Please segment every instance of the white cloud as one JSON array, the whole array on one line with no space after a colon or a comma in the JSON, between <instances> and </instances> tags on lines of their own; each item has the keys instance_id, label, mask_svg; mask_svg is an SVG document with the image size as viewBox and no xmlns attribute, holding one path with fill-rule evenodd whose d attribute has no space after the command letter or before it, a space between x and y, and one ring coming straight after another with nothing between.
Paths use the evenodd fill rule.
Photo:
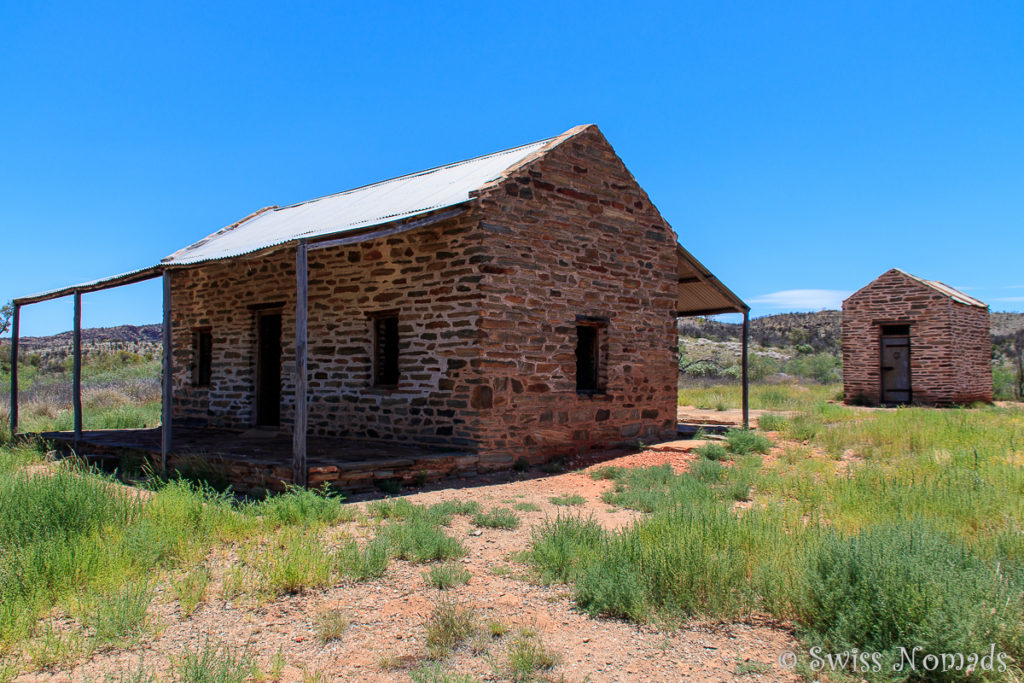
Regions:
<instances>
[{"instance_id":1,"label":"white cloud","mask_svg":"<svg viewBox=\"0 0 1024 683\"><path fill-rule=\"evenodd\" d=\"M853 292L843 290L813 289L796 289L776 292L762 295L749 300L749 303L775 309L784 309L792 311L805 310L839 309L842 301Z\"/></svg>"}]
</instances>

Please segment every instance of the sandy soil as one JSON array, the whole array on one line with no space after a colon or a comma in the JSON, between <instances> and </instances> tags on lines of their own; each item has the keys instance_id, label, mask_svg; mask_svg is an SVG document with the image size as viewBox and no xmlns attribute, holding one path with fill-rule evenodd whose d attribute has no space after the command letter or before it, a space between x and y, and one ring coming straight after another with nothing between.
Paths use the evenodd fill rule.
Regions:
<instances>
[{"instance_id":1,"label":"sandy soil","mask_svg":"<svg viewBox=\"0 0 1024 683\"><path fill-rule=\"evenodd\" d=\"M592 516L607 528L623 527L638 517L640 513L612 508L599 499L609 482L591 480L583 470L554 475L508 473L464 480L451 480L407 496L412 503L428 504L451 499L478 501L484 509L533 502L540 511L518 512L523 522L518 530L475 529L465 516L456 517L449 532L462 540L469 553L462 561L472 576L470 583L443 593L477 609L482 624L497 620L514 630L522 626L535 630L543 643L557 658L557 666L541 675L547 680L584 681L790 681L799 679L778 665L780 654L797 647L790 629L767 621L723 625L693 622L673 631L615 620L592 618L576 610L566 586L537 586L510 556L528 545L531 527L566 510L548 502L551 496L576 493L588 501L572 511ZM189 619L183 619L171 595L158 595L151 608L159 631L135 649L102 653L68 671L26 675L17 680L77 681L96 680L144 665L167 672L168 662L185 648L213 642L248 648L265 672L278 651L285 657L281 680L357 681L410 680L409 672L426 662L425 622L442 592L427 586L422 576L425 568L393 559L383 579L361 584L351 583L276 600L261 607L231 604L223 600L216 577L204 602ZM471 647L460 647L444 665L444 671L467 673L484 680L508 680L506 651L512 633L501 638L482 637ZM623 454L601 465L640 466L667 463L682 471L697 457L692 451L700 442L685 441L662 444L638 454ZM352 621L339 640L322 645L315 634L315 615L328 608L342 608ZM213 558L210 563L227 567L230 557Z\"/></svg>"}]
</instances>

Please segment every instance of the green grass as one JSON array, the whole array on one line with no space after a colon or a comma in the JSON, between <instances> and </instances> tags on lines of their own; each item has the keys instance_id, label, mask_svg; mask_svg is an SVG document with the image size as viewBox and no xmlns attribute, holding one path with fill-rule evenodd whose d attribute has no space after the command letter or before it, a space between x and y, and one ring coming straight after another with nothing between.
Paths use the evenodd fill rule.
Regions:
<instances>
[{"instance_id":1,"label":"green grass","mask_svg":"<svg viewBox=\"0 0 1024 683\"><path fill-rule=\"evenodd\" d=\"M323 644L340 639L351 623L351 620L347 613L338 609L328 609L322 611L317 614L314 620L314 624L318 640Z\"/></svg>"},{"instance_id":2,"label":"green grass","mask_svg":"<svg viewBox=\"0 0 1024 683\"><path fill-rule=\"evenodd\" d=\"M471 578L470 572L462 566L452 563L446 563L431 567L429 571L422 573L427 584L435 588L442 590L448 589L460 585L467 584Z\"/></svg>"},{"instance_id":3,"label":"green grass","mask_svg":"<svg viewBox=\"0 0 1024 683\"><path fill-rule=\"evenodd\" d=\"M891 658L897 645L922 646L921 654L987 650L990 642L1019 662L1024 655L1024 440L1024 410L991 408L938 410L921 408L866 412L820 401L800 404L776 397L775 403L798 412L770 426L788 440L770 466L762 466L760 454L770 445L756 432L734 431L729 438L736 461L726 468L715 459L701 458L683 475L663 466L633 470L603 467L590 476L614 482L603 500L649 514L631 526L611 533L586 520L566 517L536 528L525 556L543 582L567 582L577 606L590 613L658 623L680 622L693 616L726 622L763 612L794 623L805 646L819 645L829 650L881 651ZM753 504L739 511L732 504L753 497Z\"/></svg>"},{"instance_id":4,"label":"green grass","mask_svg":"<svg viewBox=\"0 0 1024 683\"><path fill-rule=\"evenodd\" d=\"M577 494L568 494L564 495L561 495L549 498L549 502L557 506L579 506L585 504L586 500L584 497Z\"/></svg>"},{"instance_id":5,"label":"green grass","mask_svg":"<svg viewBox=\"0 0 1024 683\"><path fill-rule=\"evenodd\" d=\"M729 459L729 451L722 444L714 442L710 442L701 446L696 449L697 454L706 459L717 461Z\"/></svg>"},{"instance_id":6,"label":"green grass","mask_svg":"<svg viewBox=\"0 0 1024 683\"><path fill-rule=\"evenodd\" d=\"M257 675L258 671L253 657L248 651L231 649L228 645L219 646L207 643L197 650L187 647L175 661L174 671L177 679L183 683L242 683Z\"/></svg>"},{"instance_id":7,"label":"green grass","mask_svg":"<svg viewBox=\"0 0 1024 683\"><path fill-rule=\"evenodd\" d=\"M520 520L518 516L515 512L506 508L495 508L485 513L481 512L474 515L471 522L476 526L490 528L497 528L509 530L518 528L520 524Z\"/></svg>"},{"instance_id":8,"label":"green grass","mask_svg":"<svg viewBox=\"0 0 1024 683\"><path fill-rule=\"evenodd\" d=\"M440 659L446 657L456 648L469 639L477 627L477 616L474 610L470 607L449 599L444 599L437 603L431 613L426 626L426 643L429 656L433 659Z\"/></svg>"}]
</instances>

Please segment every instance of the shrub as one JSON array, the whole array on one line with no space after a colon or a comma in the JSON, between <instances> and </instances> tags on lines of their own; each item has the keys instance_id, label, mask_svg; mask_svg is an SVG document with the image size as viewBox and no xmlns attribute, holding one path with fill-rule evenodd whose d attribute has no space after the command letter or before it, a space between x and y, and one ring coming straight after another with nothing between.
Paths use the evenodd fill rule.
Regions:
<instances>
[{"instance_id":1,"label":"shrub","mask_svg":"<svg viewBox=\"0 0 1024 683\"><path fill-rule=\"evenodd\" d=\"M766 431L782 431L787 426L788 421L785 417L775 414L767 413L761 415L758 420L759 429Z\"/></svg>"},{"instance_id":2,"label":"shrub","mask_svg":"<svg viewBox=\"0 0 1024 683\"><path fill-rule=\"evenodd\" d=\"M690 474L698 481L703 483L710 484L716 483L720 481L725 473L726 469L717 461L705 459L700 459L693 464L690 470Z\"/></svg>"},{"instance_id":3,"label":"shrub","mask_svg":"<svg viewBox=\"0 0 1024 683\"><path fill-rule=\"evenodd\" d=\"M518 682L534 681L537 672L553 668L557 661L555 656L545 647L536 634L520 632L509 645L507 653L508 659L508 668L511 680Z\"/></svg>"},{"instance_id":4,"label":"shrub","mask_svg":"<svg viewBox=\"0 0 1024 683\"><path fill-rule=\"evenodd\" d=\"M289 487L285 493L269 497L257 505L256 510L268 522L277 526L323 526L352 520L356 517L354 510L343 505L344 496L338 492L329 489L319 490L296 487Z\"/></svg>"},{"instance_id":5,"label":"shrub","mask_svg":"<svg viewBox=\"0 0 1024 683\"><path fill-rule=\"evenodd\" d=\"M367 543L361 549L353 539L344 544L334 553L335 569L342 575L357 581L365 581L383 576L387 567L389 555L389 549L387 543L384 539L374 539Z\"/></svg>"},{"instance_id":6,"label":"shrub","mask_svg":"<svg viewBox=\"0 0 1024 683\"><path fill-rule=\"evenodd\" d=\"M557 582L562 583L571 581L575 578L581 565L587 562L591 554L604 543L607 534L593 518L584 519L576 516L567 516L548 521L534 528L529 549L526 553L527 558L534 566L545 583Z\"/></svg>"},{"instance_id":7,"label":"shrub","mask_svg":"<svg viewBox=\"0 0 1024 683\"><path fill-rule=\"evenodd\" d=\"M517 528L520 524L520 519L513 511L506 508L496 508L486 513L480 512L473 516L472 522L476 526L481 527L507 529L509 530Z\"/></svg>"},{"instance_id":8,"label":"shrub","mask_svg":"<svg viewBox=\"0 0 1024 683\"><path fill-rule=\"evenodd\" d=\"M586 500L584 497L577 494L570 494L566 495L562 495L549 498L549 502L558 506L577 506L585 504Z\"/></svg>"},{"instance_id":9,"label":"shrub","mask_svg":"<svg viewBox=\"0 0 1024 683\"><path fill-rule=\"evenodd\" d=\"M864 652L883 652L885 670L900 661L899 647L920 646L919 660L928 654L957 653L988 653L991 642L1018 660L1024 652L1024 627L1020 621L1024 602L1020 575L985 562L955 539L920 522L875 526L852 536L829 533L808 559L801 589L795 600L798 620L805 638L833 653L856 647ZM930 672L929 676L939 678L941 672Z\"/></svg>"},{"instance_id":10,"label":"shrub","mask_svg":"<svg viewBox=\"0 0 1024 683\"><path fill-rule=\"evenodd\" d=\"M243 683L257 674L255 660L247 650L236 651L227 646L217 646L207 643L199 651L187 647L175 663L177 678L184 683Z\"/></svg>"},{"instance_id":11,"label":"shrub","mask_svg":"<svg viewBox=\"0 0 1024 683\"><path fill-rule=\"evenodd\" d=\"M725 446L715 442L710 442L697 448L696 451L700 456L709 460L716 461L725 460L729 459L729 454Z\"/></svg>"},{"instance_id":12,"label":"shrub","mask_svg":"<svg viewBox=\"0 0 1024 683\"><path fill-rule=\"evenodd\" d=\"M675 616L704 615L716 618L732 618L748 611L756 600L749 574L758 563L763 544L774 543L772 536L778 529L765 524L759 516L749 513L741 520L728 508L718 503L705 502L672 507L611 536L603 546L579 559L576 566L575 599L580 608L590 613L629 618L638 621L647 621L659 614Z\"/></svg>"},{"instance_id":13,"label":"shrub","mask_svg":"<svg viewBox=\"0 0 1024 683\"><path fill-rule=\"evenodd\" d=\"M315 627L318 639L323 644L340 639L345 630L350 626L351 619L344 611L336 609L328 609L318 613L315 618Z\"/></svg>"},{"instance_id":14,"label":"shrub","mask_svg":"<svg viewBox=\"0 0 1024 683\"><path fill-rule=\"evenodd\" d=\"M433 566L429 571L422 573L427 584L440 590L444 590L459 585L467 584L470 580L471 576L469 571L460 565L450 563Z\"/></svg>"},{"instance_id":15,"label":"shrub","mask_svg":"<svg viewBox=\"0 0 1024 683\"><path fill-rule=\"evenodd\" d=\"M752 453L758 453L767 454L771 447L771 441L762 435L758 434L752 430L742 429L732 429L726 434L729 452L739 455L744 455Z\"/></svg>"},{"instance_id":16,"label":"shrub","mask_svg":"<svg viewBox=\"0 0 1024 683\"><path fill-rule=\"evenodd\" d=\"M264 586L275 595L302 593L306 589L326 587L330 583L334 562L316 534L307 532L284 536L274 540L259 556L256 567L263 579Z\"/></svg>"},{"instance_id":17,"label":"shrub","mask_svg":"<svg viewBox=\"0 0 1024 683\"><path fill-rule=\"evenodd\" d=\"M179 602L180 610L183 617L187 617L192 614L200 603L205 599L205 595L210 579L210 571L204 567L199 567L189 572L183 577L171 582L171 590Z\"/></svg>"},{"instance_id":18,"label":"shrub","mask_svg":"<svg viewBox=\"0 0 1024 683\"><path fill-rule=\"evenodd\" d=\"M416 563L459 558L465 554L465 549L458 540L450 537L434 522L425 516L414 516L401 521L389 523L378 536L385 541L390 549L392 556Z\"/></svg>"},{"instance_id":19,"label":"shrub","mask_svg":"<svg viewBox=\"0 0 1024 683\"><path fill-rule=\"evenodd\" d=\"M460 604L452 600L443 600L437 603L430 616L426 626L426 642L430 658L439 659L445 657L453 650L467 640L476 628L476 614L472 608Z\"/></svg>"}]
</instances>

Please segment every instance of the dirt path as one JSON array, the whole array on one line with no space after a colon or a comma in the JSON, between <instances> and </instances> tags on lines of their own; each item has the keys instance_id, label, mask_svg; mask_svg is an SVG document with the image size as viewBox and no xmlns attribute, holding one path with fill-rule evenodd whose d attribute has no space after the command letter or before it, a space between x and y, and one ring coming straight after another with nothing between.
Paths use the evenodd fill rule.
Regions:
<instances>
[{"instance_id":1,"label":"dirt path","mask_svg":"<svg viewBox=\"0 0 1024 683\"><path fill-rule=\"evenodd\" d=\"M478 501L484 510L531 502L539 510L518 512L523 522L518 530L476 529L465 516L457 516L448 531L462 541L469 552L462 562L471 575L470 583L443 593L476 610L481 624L500 622L511 630L502 638L484 636L455 652L441 670L468 674L483 680L508 680L506 649L516 628L532 629L546 648L557 657L556 667L541 674L545 680L585 681L789 681L798 679L777 665L780 654L797 646L791 634L781 627L757 623L717 626L694 622L675 632L613 620L592 618L575 610L567 586L539 586L525 578L525 568L510 557L528 545L532 527L561 513L591 515L607 528L618 528L635 520L640 513L612 508L599 498L610 483L575 472L537 477L518 474L495 475L470 481L451 481L407 497L412 503L427 504L453 499ZM99 654L68 672L24 676L18 680L82 681L101 680L109 674L138 668L140 659L150 668L166 671L170 660L188 644L194 648L208 641L249 649L265 672L279 651L286 660L280 680L361 681L410 680L410 671L426 663L425 623L441 592L426 585L422 575L426 567L393 560L382 579L360 584L353 583L276 600L259 608L224 602L216 578L208 599L189 619L182 619L175 601L166 595L158 595L152 608L163 628L134 650ZM691 452L698 442L676 442L602 463L606 465L636 466L666 463L683 470L696 456ZM315 633L315 615L328 608L343 609L352 622L338 640L322 645ZM568 508L551 504L549 497L576 493L587 499L585 505Z\"/></svg>"}]
</instances>

